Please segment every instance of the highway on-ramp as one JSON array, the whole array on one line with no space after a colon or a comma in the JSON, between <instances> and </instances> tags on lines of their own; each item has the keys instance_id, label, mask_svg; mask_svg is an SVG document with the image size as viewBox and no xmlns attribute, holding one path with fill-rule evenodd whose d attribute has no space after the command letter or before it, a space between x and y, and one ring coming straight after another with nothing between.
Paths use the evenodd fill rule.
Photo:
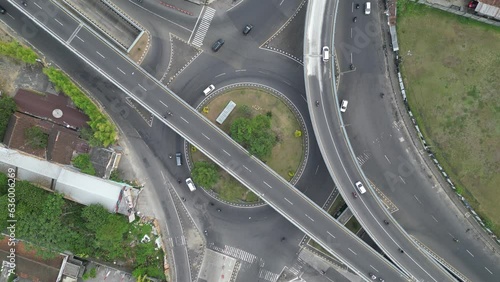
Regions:
<instances>
[{"instance_id":1,"label":"highway on-ramp","mask_svg":"<svg viewBox=\"0 0 500 282\"><path fill-rule=\"evenodd\" d=\"M222 167L255 192L286 218L319 243L366 279L369 271L378 273L389 281L400 281L406 279L397 269L348 230L339 224L328 214L298 191L286 181L253 157L195 110L144 72L133 63L107 44L104 39L97 37L85 27L49 2L42 2L36 5L29 5L27 13L33 16L39 25L48 31L89 64L152 112L175 131L184 137Z\"/></svg>"}]
</instances>

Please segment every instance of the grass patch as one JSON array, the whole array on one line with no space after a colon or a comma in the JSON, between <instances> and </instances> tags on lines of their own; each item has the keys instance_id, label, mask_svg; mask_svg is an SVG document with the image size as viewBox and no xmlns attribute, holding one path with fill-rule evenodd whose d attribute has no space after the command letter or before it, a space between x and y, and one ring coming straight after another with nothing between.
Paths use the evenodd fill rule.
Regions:
<instances>
[{"instance_id":1,"label":"grass patch","mask_svg":"<svg viewBox=\"0 0 500 282\"><path fill-rule=\"evenodd\" d=\"M260 114L265 115L269 112L272 112L271 125L271 129L277 136L278 142L273 148L270 156L263 159L266 164L284 178L290 180L294 175L303 159L304 143L304 137L295 137L295 131L301 129L300 125L294 114L290 110L282 101L266 91L256 88L235 88L218 97L209 103L202 113L211 121L228 134L232 123L237 117L246 117L250 118ZM255 202L260 199L219 167L220 179L212 188L223 199L232 202ZM214 121L226 106L229 101L234 101L237 105L231 114L221 126ZM190 149L191 157L194 162L203 160L212 162L197 150Z\"/></svg>"},{"instance_id":2,"label":"grass patch","mask_svg":"<svg viewBox=\"0 0 500 282\"><path fill-rule=\"evenodd\" d=\"M355 217L353 215L350 220L345 224L345 227L349 229L352 232L356 234L362 227Z\"/></svg>"},{"instance_id":3,"label":"grass patch","mask_svg":"<svg viewBox=\"0 0 500 282\"><path fill-rule=\"evenodd\" d=\"M330 207L328 211L328 213L332 216L334 216L337 211L345 204L345 202L342 197L341 197L339 193L338 195Z\"/></svg>"},{"instance_id":4,"label":"grass patch","mask_svg":"<svg viewBox=\"0 0 500 282\"><path fill-rule=\"evenodd\" d=\"M500 195L498 188L500 181L500 156L498 152L500 136L500 78L497 74L500 63L500 28L485 24L407 1L398 1L398 35L401 55L403 59L402 70L409 104L422 132L441 164L473 207L481 214L490 219L495 233L500 235Z\"/></svg>"}]
</instances>

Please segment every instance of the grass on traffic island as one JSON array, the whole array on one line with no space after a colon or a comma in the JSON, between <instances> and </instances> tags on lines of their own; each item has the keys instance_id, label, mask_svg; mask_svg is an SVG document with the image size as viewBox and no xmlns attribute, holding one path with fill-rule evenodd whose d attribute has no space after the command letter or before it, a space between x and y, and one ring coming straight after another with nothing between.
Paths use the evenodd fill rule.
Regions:
<instances>
[{"instance_id":1,"label":"grass on traffic island","mask_svg":"<svg viewBox=\"0 0 500 282\"><path fill-rule=\"evenodd\" d=\"M295 136L295 131L301 129L299 122L294 114L282 100L262 89L256 88L234 88L210 101L202 111L205 116L225 132L229 134L230 127L233 121L240 117L247 117L251 118L260 114L264 115L268 112L272 112L271 125L271 130L276 134L278 141L274 147L270 156L262 160L271 168L284 178L290 180L298 169L303 159L304 151L304 138ZM234 203L255 203L261 200L256 195L245 187L223 170L219 168L220 180L211 188L222 199ZM221 126L215 121L218 116L230 101L236 102L236 107ZM211 161L197 150L190 146L191 158L193 162L200 161ZM248 110L241 110L245 108Z\"/></svg>"},{"instance_id":2,"label":"grass on traffic island","mask_svg":"<svg viewBox=\"0 0 500 282\"><path fill-rule=\"evenodd\" d=\"M498 187L500 180L500 156L499 152L500 128L500 77L498 72L500 64L500 28L482 23L405 0L398 1L398 19L397 28L404 81L409 104L423 134L441 165L453 181L459 194L464 195L472 206L485 220L485 224L500 236L500 195Z\"/></svg>"}]
</instances>

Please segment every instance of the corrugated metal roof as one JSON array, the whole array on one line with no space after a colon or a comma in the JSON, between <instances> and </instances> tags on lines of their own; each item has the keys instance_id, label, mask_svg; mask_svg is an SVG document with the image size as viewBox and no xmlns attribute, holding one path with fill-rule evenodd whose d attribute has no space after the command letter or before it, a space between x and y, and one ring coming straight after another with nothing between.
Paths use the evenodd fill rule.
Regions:
<instances>
[{"instance_id":1,"label":"corrugated metal roof","mask_svg":"<svg viewBox=\"0 0 500 282\"><path fill-rule=\"evenodd\" d=\"M475 10L478 14L480 14L491 17L496 19L500 19L500 7L498 7L483 3L484 2L479 2ZM500 6L499 4L496 5L498 5Z\"/></svg>"},{"instance_id":2,"label":"corrugated metal roof","mask_svg":"<svg viewBox=\"0 0 500 282\"><path fill-rule=\"evenodd\" d=\"M498 7L500 8L500 0L481 0L477 2L482 3L493 6Z\"/></svg>"},{"instance_id":3,"label":"corrugated metal roof","mask_svg":"<svg viewBox=\"0 0 500 282\"><path fill-rule=\"evenodd\" d=\"M66 195L68 197L79 203L87 205L100 203L101 204L110 211L115 212L117 211L117 206L119 202L121 190L123 185L95 177L65 169L63 169L58 178L56 183L55 190Z\"/></svg>"},{"instance_id":4,"label":"corrugated metal roof","mask_svg":"<svg viewBox=\"0 0 500 282\"><path fill-rule=\"evenodd\" d=\"M121 192L124 185L122 184L81 173L47 161L13 150L0 146L0 166L4 169L7 167L17 167L23 170L31 171L50 179L55 179L55 190L63 194L74 201L85 205L96 204L101 204L111 212L117 212L121 197Z\"/></svg>"},{"instance_id":5,"label":"corrugated metal roof","mask_svg":"<svg viewBox=\"0 0 500 282\"><path fill-rule=\"evenodd\" d=\"M57 179L63 167L32 156L23 153L15 150L11 150L4 147L0 147L0 162L8 165L17 167L21 167L25 170L37 173L37 174L48 177L48 178Z\"/></svg>"}]
</instances>

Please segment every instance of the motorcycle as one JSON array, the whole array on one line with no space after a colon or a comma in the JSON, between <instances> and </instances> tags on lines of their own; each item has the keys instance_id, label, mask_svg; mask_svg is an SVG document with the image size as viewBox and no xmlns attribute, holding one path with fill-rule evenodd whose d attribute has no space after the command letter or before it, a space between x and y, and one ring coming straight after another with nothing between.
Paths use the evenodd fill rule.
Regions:
<instances>
[{"instance_id":1,"label":"motorcycle","mask_svg":"<svg viewBox=\"0 0 500 282\"><path fill-rule=\"evenodd\" d=\"M315 103L317 108L319 105L319 101L315 100L317 101Z\"/></svg>"}]
</instances>

